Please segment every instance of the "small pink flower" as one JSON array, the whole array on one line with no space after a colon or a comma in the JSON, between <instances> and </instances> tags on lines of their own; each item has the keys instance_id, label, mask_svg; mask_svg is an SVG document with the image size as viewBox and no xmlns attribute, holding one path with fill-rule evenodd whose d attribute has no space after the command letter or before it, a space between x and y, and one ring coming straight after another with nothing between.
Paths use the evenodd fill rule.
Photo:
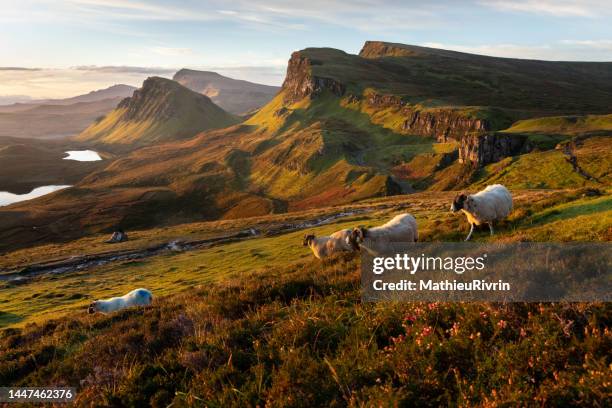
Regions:
<instances>
[{"instance_id":1,"label":"small pink flower","mask_svg":"<svg viewBox=\"0 0 612 408\"><path fill-rule=\"evenodd\" d=\"M422 337L424 337L428 336L433 333L433 328L430 326L425 326L422 331L421 334Z\"/></svg>"},{"instance_id":2,"label":"small pink flower","mask_svg":"<svg viewBox=\"0 0 612 408\"><path fill-rule=\"evenodd\" d=\"M417 320L417 316L413 314L412 315L408 315L403 318L407 321L414 322Z\"/></svg>"},{"instance_id":3,"label":"small pink flower","mask_svg":"<svg viewBox=\"0 0 612 408\"><path fill-rule=\"evenodd\" d=\"M505 329L507 326L507 321L506 321L502 319L503 320L499 320L497 324L497 327L501 329Z\"/></svg>"}]
</instances>

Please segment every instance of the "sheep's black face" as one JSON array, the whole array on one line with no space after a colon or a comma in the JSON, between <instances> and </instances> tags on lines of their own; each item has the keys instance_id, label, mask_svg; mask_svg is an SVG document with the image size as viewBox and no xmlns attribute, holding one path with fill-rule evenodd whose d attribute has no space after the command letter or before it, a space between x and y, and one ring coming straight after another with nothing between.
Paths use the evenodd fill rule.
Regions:
<instances>
[{"instance_id":1,"label":"sheep's black face","mask_svg":"<svg viewBox=\"0 0 612 408\"><path fill-rule=\"evenodd\" d=\"M96 303L95 301L91 303L90 304L88 308L88 314L93 314L97 311L96 308Z\"/></svg>"},{"instance_id":2,"label":"sheep's black face","mask_svg":"<svg viewBox=\"0 0 612 408\"><path fill-rule=\"evenodd\" d=\"M451 211L454 212L459 211L464 208L464 205L467 199L467 198L466 194L460 194L455 197L451 206Z\"/></svg>"},{"instance_id":3,"label":"sheep's black face","mask_svg":"<svg viewBox=\"0 0 612 408\"><path fill-rule=\"evenodd\" d=\"M363 242L364 241L367 234L367 230L363 227L356 227L347 238L347 243L355 250L359 250L359 244Z\"/></svg>"},{"instance_id":4,"label":"sheep's black face","mask_svg":"<svg viewBox=\"0 0 612 408\"><path fill-rule=\"evenodd\" d=\"M304 235L303 246L306 246L304 247L310 246L310 243L315 239L315 235L311 234Z\"/></svg>"}]
</instances>

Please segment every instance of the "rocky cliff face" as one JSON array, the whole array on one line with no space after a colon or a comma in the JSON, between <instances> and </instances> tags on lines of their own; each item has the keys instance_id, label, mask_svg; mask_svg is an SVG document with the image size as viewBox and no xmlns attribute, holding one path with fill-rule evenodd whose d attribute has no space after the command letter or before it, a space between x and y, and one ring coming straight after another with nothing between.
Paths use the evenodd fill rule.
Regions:
<instances>
[{"instance_id":1,"label":"rocky cliff face","mask_svg":"<svg viewBox=\"0 0 612 408\"><path fill-rule=\"evenodd\" d=\"M413 50L409 49L404 45L400 44L389 43L378 41L366 41L359 54L360 57L367 58L396 57L417 55L418 53Z\"/></svg>"},{"instance_id":2,"label":"rocky cliff face","mask_svg":"<svg viewBox=\"0 0 612 408\"><path fill-rule=\"evenodd\" d=\"M490 132L485 134L471 134L462 138L459 149L459 162L470 164L475 167L481 167L487 164L496 162L506 157L512 156L529 152L532 149L525 135Z\"/></svg>"},{"instance_id":3,"label":"rocky cliff face","mask_svg":"<svg viewBox=\"0 0 612 408\"><path fill-rule=\"evenodd\" d=\"M133 95L124 99L119 103L118 108L125 108L126 110L123 119L128 120L143 120L152 117L163 120L172 117L176 111L171 99L174 93L178 91L181 86L173 81L157 77L151 77L145 80L142 87L134 91Z\"/></svg>"},{"instance_id":4,"label":"rocky cliff face","mask_svg":"<svg viewBox=\"0 0 612 408\"><path fill-rule=\"evenodd\" d=\"M285 92L285 102L295 102L307 96L315 97L326 89L338 96L342 96L346 89L344 85L333 79L313 75L312 65L312 61L298 52L294 52L289 60L286 77L282 87Z\"/></svg>"},{"instance_id":5,"label":"rocky cliff face","mask_svg":"<svg viewBox=\"0 0 612 408\"><path fill-rule=\"evenodd\" d=\"M392 107L397 108L401 114L405 119L402 125L401 130L407 133L435 138L439 142L447 142L452 139L458 141L466 136L474 133L481 134L491 130L491 125L487 120L468 117L450 109L441 109L426 111L407 104L398 97L393 95L383 95L372 93L367 96L366 101L369 106L381 109Z\"/></svg>"}]
</instances>

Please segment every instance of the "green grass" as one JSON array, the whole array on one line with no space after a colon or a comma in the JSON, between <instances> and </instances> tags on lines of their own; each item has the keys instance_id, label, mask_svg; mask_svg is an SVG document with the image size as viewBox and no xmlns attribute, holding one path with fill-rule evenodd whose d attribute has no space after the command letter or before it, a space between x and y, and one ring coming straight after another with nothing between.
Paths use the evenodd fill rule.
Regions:
<instances>
[{"instance_id":1,"label":"green grass","mask_svg":"<svg viewBox=\"0 0 612 408\"><path fill-rule=\"evenodd\" d=\"M319 262L301 243L304 232L324 234L355 225L380 225L398 212L393 206L312 229L94 268L86 271L46 276L19 285L1 284L0 289L0 350L0 384L13 385L75 384L78 388L77 405L144 406L264 406L337 406L442 405L495 406L503 405L594 406L608 402L609 337L612 309L607 303L594 304L368 303L360 302L359 257L347 254ZM513 190L515 208L508 220L497 225L494 238L481 229L475 232L475 241L612 240L611 191L601 191L602 196L586 196L587 189L571 190ZM447 211L454 192L425 192L409 196L370 199L362 205L409 204L405 211L416 215L421 241L460 241L468 232L466 217ZM182 234L204 236L250 225L265 226L287 214L255 219L193 224L139 232L127 244L136 246ZM133 308L109 315L86 315L85 306L92 299L117 295L140 286L151 288L155 297L154 305L145 309ZM32 248L11 259L27 259L29 251L37 256L56 256L51 248ZM94 241L85 239L72 243L71 251L87 251ZM312 218L315 212L296 214L292 221Z\"/></svg>"},{"instance_id":2,"label":"green grass","mask_svg":"<svg viewBox=\"0 0 612 408\"><path fill-rule=\"evenodd\" d=\"M503 131L513 133L530 133L543 134L566 135L573 135L601 131L612 131L612 114L607 115L564 116L545 117L522 120L515 123L509 128Z\"/></svg>"},{"instance_id":3,"label":"green grass","mask_svg":"<svg viewBox=\"0 0 612 408\"><path fill-rule=\"evenodd\" d=\"M260 238L218 246L207 249L162 255L142 260L111 264L85 271L38 278L26 284L0 283L0 304L6 315L0 316L0 326L35 321L39 321L84 308L91 299L110 297L137 287L147 287L159 295L169 295L198 284L223 281L229 278L236 278L255 271L263 272L269 267L282 267L311 258L310 250L301 246L301 239L306 232L325 235L337 230L362 224L374 226L383 223L396 213L391 209L353 217L324 226L268 238ZM609 228L612 223L612 204L609 196L580 198L585 189L572 192L546 193L529 192L519 193L510 223L502 225L494 239L536 239L542 236L542 227L548 228L549 240L557 236L562 240L605 240L610 234ZM447 212L454 193L422 193L411 196L409 211L417 217L421 241L454 241L462 239L467 233L468 226L464 217ZM196 224L132 234L134 240L126 242L127 247L136 248L162 241L167 242L180 236L184 238L198 239L244 228L250 223L247 219L218 223ZM94 246L104 238L76 240L69 252L59 253L53 246L20 251L5 260L5 265L18 264L46 252L50 257L68 256L72 253L95 252L110 248L104 245ZM387 198L376 202L407 203L404 198ZM476 240L489 240L488 234L476 233ZM576 218L581 220L579 228L572 224ZM261 226L270 222L263 218ZM257 228L256 218L251 223Z\"/></svg>"}]
</instances>

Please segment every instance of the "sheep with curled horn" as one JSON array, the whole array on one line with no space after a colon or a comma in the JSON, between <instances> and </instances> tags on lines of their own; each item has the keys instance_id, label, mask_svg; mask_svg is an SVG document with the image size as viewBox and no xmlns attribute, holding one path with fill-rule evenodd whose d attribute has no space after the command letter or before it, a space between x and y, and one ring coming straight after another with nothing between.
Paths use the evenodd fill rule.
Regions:
<instances>
[{"instance_id":1,"label":"sheep with curled horn","mask_svg":"<svg viewBox=\"0 0 612 408\"><path fill-rule=\"evenodd\" d=\"M327 236L316 237L314 234L307 234L304 236L303 245L310 248L316 258L321 259L325 258L339 252L353 251L353 247L347 242L347 237L351 234L351 229L344 229Z\"/></svg>"},{"instance_id":2,"label":"sheep with curled horn","mask_svg":"<svg viewBox=\"0 0 612 408\"><path fill-rule=\"evenodd\" d=\"M347 244L351 245L356 250L362 248L373 256L378 256L391 248L393 244L412 242L418 242L418 230L416 220L411 214L400 214L381 226L371 228L359 227L354 228L347 240Z\"/></svg>"},{"instance_id":3,"label":"sheep with curled horn","mask_svg":"<svg viewBox=\"0 0 612 408\"><path fill-rule=\"evenodd\" d=\"M475 225L488 224L490 231L490 235L494 235L493 222L506 218L510 213L513 206L511 194L506 187L500 184L487 186L484 190L472 195L460 194L455 197L451 206L451 212L461 211L465 214L471 227L468 235L464 241L468 241L471 239Z\"/></svg>"}]
</instances>

